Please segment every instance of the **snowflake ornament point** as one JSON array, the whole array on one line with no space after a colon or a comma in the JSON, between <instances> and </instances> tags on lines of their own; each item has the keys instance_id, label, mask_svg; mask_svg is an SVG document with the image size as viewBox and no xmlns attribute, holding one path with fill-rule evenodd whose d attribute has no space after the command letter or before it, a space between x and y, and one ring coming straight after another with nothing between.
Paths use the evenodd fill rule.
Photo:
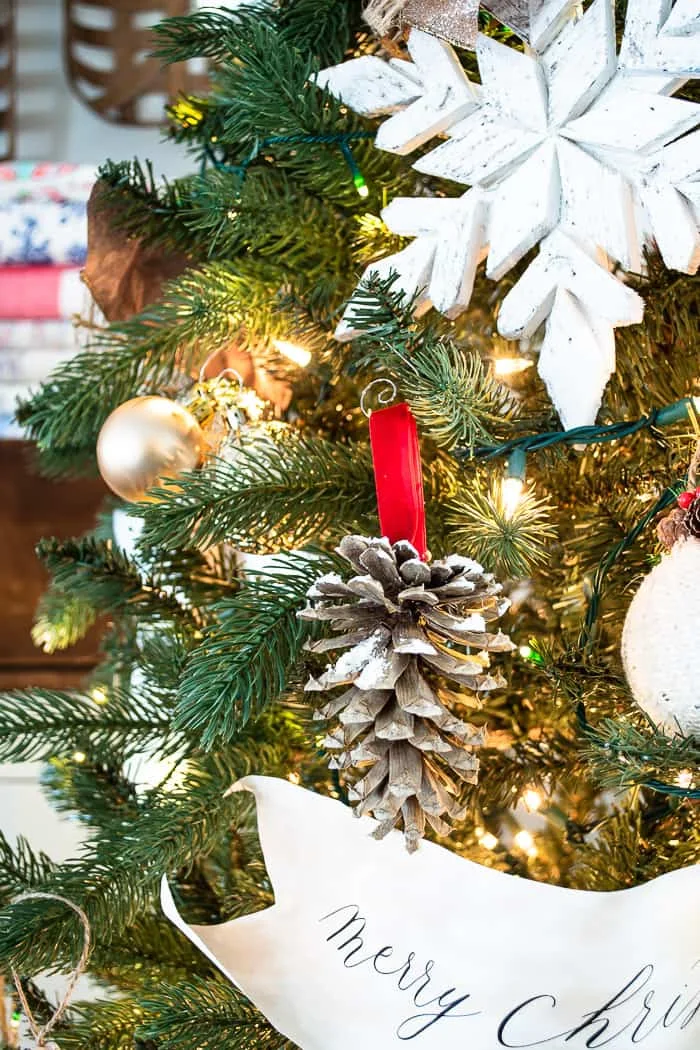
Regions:
<instances>
[{"instance_id":1,"label":"snowflake ornament point","mask_svg":"<svg viewBox=\"0 0 700 1050\"><path fill-rule=\"evenodd\" d=\"M672 9L669 0L629 0L624 34L620 51L619 64L621 69L632 72L655 75L666 73L678 77L696 77L700 75L700 50L697 43L697 34L700 29L700 20L696 0L678 0Z\"/></svg>"},{"instance_id":2,"label":"snowflake ornament point","mask_svg":"<svg viewBox=\"0 0 700 1050\"><path fill-rule=\"evenodd\" d=\"M409 248L373 265L371 272L398 272L398 287L418 296L421 311L433 305L449 317L468 307L476 267L486 254L488 277L498 281L537 243L541 249L502 302L497 329L506 339L530 335L556 311L545 335L548 350L540 364L555 405L564 419L593 424L605 385L602 376L611 358L611 329L642 321L643 299L610 272L613 262L634 273L642 269L643 247L655 242L667 266L693 274L700 263L700 181L698 175L700 104L669 97L688 76L700 75L700 20L694 0L629 0L622 46L617 55L613 0L595 0L580 18L572 18L576 6L557 0L535 0L530 7L530 29L539 24L545 31L529 33L535 50L527 55L481 35L475 45L482 83L478 96L468 84L469 103L461 107L445 94L444 84L465 86L455 69L456 57L449 45L414 30L409 37L422 95L380 127L379 138L394 121L411 117L388 147L404 153L444 131L448 138L414 163L417 171L472 187L461 199L438 202L418 200L385 210L387 226L415 239ZM555 346L552 332L560 332L563 315L579 326L572 339ZM578 369L579 408L572 410L566 369ZM342 338L354 337L352 299L340 327ZM601 367L584 373L583 362L598 359ZM507 22L508 0L494 13ZM432 48L432 69L420 52Z\"/></svg>"},{"instance_id":3,"label":"snowflake ornament point","mask_svg":"<svg viewBox=\"0 0 700 1050\"><path fill-rule=\"evenodd\" d=\"M409 153L445 130L477 105L477 94L450 45L425 32L413 29L407 45L413 62L392 59L387 63L373 56L362 56L323 70L316 77L317 85L328 90L355 111L366 116L393 114L379 128L375 142L377 148L400 154Z\"/></svg>"}]
</instances>

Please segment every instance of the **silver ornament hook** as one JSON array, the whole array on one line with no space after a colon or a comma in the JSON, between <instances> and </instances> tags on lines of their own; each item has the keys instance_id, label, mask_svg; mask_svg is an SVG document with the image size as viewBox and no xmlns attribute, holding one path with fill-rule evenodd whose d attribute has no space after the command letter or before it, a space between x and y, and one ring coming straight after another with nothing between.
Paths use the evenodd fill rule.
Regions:
<instances>
[{"instance_id":1,"label":"silver ornament hook","mask_svg":"<svg viewBox=\"0 0 700 1050\"><path fill-rule=\"evenodd\" d=\"M239 372L235 368L227 367L219 373L214 379L217 380L229 375L235 376L238 381L239 387L239 393L245 389L245 383L243 378Z\"/></svg>"},{"instance_id":2,"label":"silver ornament hook","mask_svg":"<svg viewBox=\"0 0 700 1050\"><path fill-rule=\"evenodd\" d=\"M388 388L377 394L377 400L380 406L385 406L391 403L397 397L397 388L395 383L391 380L385 377L380 377L370 382L363 390L360 399L360 408L365 417L369 418L372 410L367 408L365 403L367 395L371 389L379 384L383 385Z\"/></svg>"},{"instance_id":3,"label":"silver ornament hook","mask_svg":"<svg viewBox=\"0 0 700 1050\"><path fill-rule=\"evenodd\" d=\"M245 387L245 381L239 372L234 367L226 367L215 376L213 380L221 379L227 375L235 376L239 384L239 392L243 391ZM206 369L211 360L219 353L218 348L208 356L201 367L199 374L199 383L205 382L205 375Z\"/></svg>"}]
</instances>

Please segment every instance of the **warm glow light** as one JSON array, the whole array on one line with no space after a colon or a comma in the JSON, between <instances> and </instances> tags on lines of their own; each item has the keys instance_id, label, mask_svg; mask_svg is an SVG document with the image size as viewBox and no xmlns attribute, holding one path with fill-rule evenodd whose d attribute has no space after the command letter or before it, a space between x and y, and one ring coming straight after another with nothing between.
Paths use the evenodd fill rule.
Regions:
<instances>
[{"instance_id":1,"label":"warm glow light","mask_svg":"<svg viewBox=\"0 0 700 1050\"><path fill-rule=\"evenodd\" d=\"M534 848L534 839L531 833L525 829L521 829L514 837L515 845L520 849L529 854Z\"/></svg>"},{"instance_id":2,"label":"warm glow light","mask_svg":"<svg viewBox=\"0 0 700 1050\"><path fill-rule=\"evenodd\" d=\"M73 761L79 764L85 762L86 758L87 757L85 753L77 749L72 755Z\"/></svg>"},{"instance_id":3,"label":"warm glow light","mask_svg":"<svg viewBox=\"0 0 700 1050\"><path fill-rule=\"evenodd\" d=\"M498 838L490 832L485 832L478 840L481 846L490 851L494 850L498 844Z\"/></svg>"},{"instance_id":4,"label":"warm glow light","mask_svg":"<svg viewBox=\"0 0 700 1050\"><path fill-rule=\"evenodd\" d=\"M103 704L107 703L108 699L108 694L102 687L96 687L91 690L91 696L93 701L98 704Z\"/></svg>"},{"instance_id":5,"label":"warm glow light","mask_svg":"<svg viewBox=\"0 0 700 1050\"><path fill-rule=\"evenodd\" d=\"M522 801L526 808L531 812L535 812L540 809L544 801L541 793L538 790L534 789L527 789L522 796Z\"/></svg>"},{"instance_id":6,"label":"warm glow light","mask_svg":"<svg viewBox=\"0 0 700 1050\"><path fill-rule=\"evenodd\" d=\"M691 787L693 780L693 773L689 770L683 770L678 775L676 779L676 784L683 789L687 789Z\"/></svg>"},{"instance_id":7,"label":"warm glow light","mask_svg":"<svg viewBox=\"0 0 700 1050\"><path fill-rule=\"evenodd\" d=\"M287 780L291 783L295 785L300 784L300 774L296 772L291 772L287 774Z\"/></svg>"},{"instance_id":8,"label":"warm glow light","mask_svg":"<svg viewBox=\"0 0 700 1050\"><path fill-rule=\"evenodd\" d=\"M522 479L515 477L503 477L501 484L501 500L505 517L510 519L516 511L524 490L524 483Z\"/></svg>"},{"instance_id":9,"label":"warm glow light","mask_svg":"<svg viewBox=\"0 0 700 1050\"><path fill-rule=\"evenodd\" d=\"M533 362L524 358L517 358L503 357L494 359L493 364L493 371L496 377L504 377L516 374L526 370L532 366Z\"/></svg>"},{"instance_id":10,"label":"warm glow light","mask_svg":"<svg viewBox=\"0 0 700 1050\"><path fill-rule=\"evenodd\" d=\"M254 390L246 388L240 392L238 399L239 404L251 422L257 422L261 417L265 409L265 404L257 395Z\"/></svg>"},{"instance_id":11,"label":"warm glow light","mask_svg":"<svg viewBox=\"0 0 700 1050\"><path fill-rule=\"evenodd\" d=\"M272 341L278 351L294 363L303 368L308 366L312 356L310 351L299 345L291 342L274 338Z\"/></svg>"}]
</instances>

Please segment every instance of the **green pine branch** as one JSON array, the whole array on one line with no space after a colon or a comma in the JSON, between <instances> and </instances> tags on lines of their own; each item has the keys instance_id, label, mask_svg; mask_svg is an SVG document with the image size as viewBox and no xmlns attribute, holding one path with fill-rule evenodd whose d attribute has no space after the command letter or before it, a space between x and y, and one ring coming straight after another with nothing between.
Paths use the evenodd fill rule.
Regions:
<instances>
[{"instance_id":1,"label":"green pine branch","mask_svg":"<svg viewBox=\"0 0 700 1050\"><path fill-rule=\"evenodd\" d=\"M189 256L193 255L192 236L183 219L192 198L192 177L187 177L170 181L164 178L160 182L156 180L151 162L147 160L143 166L138 160L116 163L108 160L99 168L98 175L100 182L100 207L106 211L124 238L137 237L144 243L153 247L160 246L171 251L181 251Z\"/></svg>"},{"instance_id":2,"label":"green pine branch","mask_svg":"<svg viewBox=\"0 0 700 1050\"><path fill-rule=\"evenodd\" d=\"M265 567L264 575L251 578L234 597L219 603L212 609L217 621L206 629L202 641L191 651L180 685L175 725L185 733L197 733L204 748L218 746L232 740L250 718L256 716L284 692L309 632L307 624L297 617L298 610L304 606L306 593L316 578L335 563L328 556L309 552L280 557Z\"/></svg>"},{"instance_id":3,"label":"green pine branch","mask_svg":"<svg viewBox=\"0 0 700 1050\"><path fill-rule=\"evenodd\" d=\"M48 654L71 647L86 635L97 619L97 612L94 605L85 599L76 597L50 582L47 589L40 598L35 614L32 636L35 645Z\"/></svg>"},{"instance_id":4,"label":"green pine branch","mask_svg":"<svg viewBox=\"0 0 700 1050\"><path fill-rule=\"evenodd\" d=\"M63 895L83 907L90 921L95 939L106 946L140 915L153 909L163 873L189 872L199 859L213 853L236 818L239 796L225 794L232 782L252 772L283 776L309 743L288 712L269 711L248 724L223 753L189 761L179 782L149 793L134 820L115 819L113 824L100 830L83 848L80 858L59 867L42 887ZM0 911L0 965L12 959L16 966L30 973L49 967L65 968L80 950L83 929L64 909L49 902L19 902Z\"/></svg>"},{"instance_id":5,"label":"green pine branch","mask_svg":"<svg viewBox=\"0 0 700 1050\"><path fill-rule=\"evenodd\" d=\"M195 975L209 975L210 966L206 958L161 914L147 914L139 917L107 945L95 944L90 957L90 976L124 993L139 994L146 983L155 986L156 982L177 980L183 982Z\"/></svg>"},{"instance_id":6,"label":"green pine branch","mask_svg":"<svg viewBox=\"0 0 700 1050\"><path fill-rule=\"evenodd\" d=\"M54 758L42 769L41 782L43 791L55 811L70 814L80 813L81 821L89 828L100 829L115 825L115 820L124 822L138 817L140 802L136 786L124 773L123 760L129 757L128 752L122 754L116 749L106 754L102 748L95 748L95 755L88 761L82 759L83 752L78 752L76 756L82 760L77 762L75 753L66 758ZM103 755L99 760L97 754Z\"/></svg>"},{"instance_id":7,"label":"green pine branch","mask_svg":"<svg viewBox=\"0 0 700 1050\"><path fill-rule=\"evenodd\" d=\"M642 726L629 720L621 721L607 718L598 721L584 737L583 754L598 782L604 787L619 789L642 786L649 781L676 785L678 776L688 770L696 770L700 765L700 744L692 737L679 735L670 737L649 723Z\"/></svg>"},{"instance_id":8,"label":"green pine branch","mask_svg":"<svg viewBox=\"0 0 700 1050\"><path fill-rule=\"evenodd\" d=\"M261 165L252 167L244 180L233 172L210 170L194 181L192 205L182 217L192 241L205 255L230 259L241 254L252 253L275 260L292 272L303 274L306 284L319 280L326 274L342 275L349 286L352 276L349 272L351 222L340 209L302 186L295 185L290 175L281 168Z\"/></svg>"},{"instance_id":9,"label":"green pine branch","mask_svg":"<svg viewBox=\"0 0 700 1050\"><path fill-rule=\"evenodd\" d=\"M111 753L127 754L157 745L168 753L177 748L181 739L172 729L170 712L162 707L162 695L153 695L145 686L135 694L113 689L106 703L96 702L92 695L36 688L0 693L0 762L19 762L46 759L79 751L107 756Z\"/></svg>"},{"instance_id":10,"label":"green pine branch","mask_svg":"<svg viewBox=\"0 0 700 1050\"><path fill-rule=\"evenodd\" d=\"M368 526L374 531L375 491L368 448L330 443L320 438L301 435L287 428L267 437L250 435L231 455L231 463L220 459L178 478L177 484L167 484L158 490L158 501L138 506L138 515L144 519L143 545L154 549L184 545L204 547L227 540L248 550L269 551L291 549Z\"/></svg>"},{"instance_id":11,"label":"green pine branch","mask_svg":"<svg viewBox=\"0 0 700 1050\"><path fill-rule=\"evenodd\" d=\"M351 45L354 32L363 27L361 16L362 6L360 0L282 0L277 10L277 22L283 39L290 41L299 51L312 53L322 67L340 62Z\"/></svg>"},{"instance_id":12,"label":"green pine branch","mask_svg":"<svg viewBox=\"0 0 700 1050\"><path fill-rule=\"evenodd\" d=\"M319 279L328 272L344 275L349 285L351 224L339 210L316 195L294 185L282 169L270 167L255 167L243 181L239 173L213 168L171 183L156 184L150 163L145 168L137 161L116 164L109 162L100 169L102 203L111 210L114 222L125 236L138 237L141 242L170 251L184 252L194 260L218 259L232 261L236 256L255 254L302 274L306 282Z\"/></svg>"},{"instance_id":13,"label":"green pine branch","mask_svg":"<svg viewBox=\"0 0 700 1050\"><path fill-rule=\"evenodd\" d=\"M46 882L57 868L54 862L42 852L35 852L25 838L19 837L15 844L10 844L0 831L0 906L3 907L15 897Z\"/></svg>"},{"instance_id":14,"label":"green pine branch","mask_svg":"<svg viewBox=\"0 0 700 1050\"><path fill-rule=\"evenodd\" d=\"M416 303L394 287L397 278L394 273L387 278L371 277L355 291L351 299L353 307L353 327L365 334L357 342L355 351L357 367L385 374L395 382L401 396L407 400L422 431L448 452L456 448L471 449L476 445L493 443L494 437L513 418L514 406L508 390L487 371L479 354L468 350L441 336L433 324L419 324L414 317Z\"/></svg>"},{"instance_id":15,"label":"green pine branch","mask_svg":"<svg viewBox=\"0 0 700 1050\"><path fill-rule=\"evenodd\" d=\"M53 538L41 540L37 547L37 555L52 576L53 602L59 592L64 592L69 602L83 602L83 620L87 619L86 607L92 607L93 618L102 613L118 614L127 611L146 620L170 620L191 623L193 614L172 591L172 581L168 579L163 565L158 566L158 572L163 574L168 583L156 575L142 572L111 540L100 540L89 535L80 538L64 540ZM185 572L192 571L197 563L202 568L202 558L194 554L186 556ZM54 645L54 639L49 638L47 645ZM38 621L35 638L41 627ZM42 619L46 612L43 608Z\"/></svg>"},{"instance_id":16,"label":"green pine branch","mask_svg":"<svg viewBox=\"0 0 700 1050\"><path fill-rule=\"evenodd\" d=\"M236 38L233 58L222 63L215 80L214 97L224 110L223 147L235 148L237 162L263 141L267 143L256 162L262 164L271 162L293 174L296 180L322 197L356 213L381 207L382 192L394 194L401 188L408 192L415 184L415 177L409 169L392 155L375 149L370 136L352 140L352 149L357 165L363 173L369 193L367 201L358 196L346 161L340 148L331 142L298 140L322 138L328 135L369 131L368 123L353 113L328 92L314 87L314 79L320 68L318 58L301 50L282 32L261 20L251 24Z\"/></svg>"},{"instance_id":17,"label":"green pine branch","mask_svg":"<svg viewBox=\"0 0 700 1050\"><path fill-rule=\"evenodd\" d=\"M137 1033L140 1038L154 1041L157 1046L177 1050L190 1050L194 1044L201 1050L218 1050L223 1045L229 1050L295 1050L294 1045L279 1034L250 1002L237 990L221 979L194 978L181 984L161 986L156 992L142 998L141 1005L145 1015Z\"/></svg>"},{"instance_id":18,"label":"green pine branch","mask_svg":"<svg viewBox=\"0 0 700 1050\"><path fill-rule=\"evenodd\" d=\"M447 507L445 519L453 547L475 558L500 577L517 578L529 575L536 567L546 564L551 555L552 543L556 536L556 530L552 521L553 507L547 499L538 499L532 490L526 488L512 506L505 498L501 481L486 482L478 476L469 483L460 485Z\"/></svg>"},{"instance_id":19,"label":"green pine branch","mask_svg":"<svg viewBox=\"0 0 700 1050\"><path fill-rule=\"evenodd\" d=\"M247 3L236 11L226 8L196 11L188 15L164 19L152 27L156 44L152 54L166 65L195 58L203 57L220 62L235 53L236 39L255 19L271 23L273 16L271 9L266 3Z\"/></svg>"},{"instance_id":20,"label":"green pine branch","mask_svg":"<svg viewBox=\"0 0 700 1050\"><path fill-rule=\"evenodd\" d=\"M226 165L248 165L252 152L264 145L253 165L273 165L293 173L299 184L356 213L365 210L368 204L357 195L346 159L337 144L322 141L327 134L367 131L368 125L328 93L313 87L314 77L323 64L340 59L350 41L349 29L359 23L359 3L346 4L341 0L324 0L313 8L307 1L293 0L282 5L277 12L241 9L236 19L214 12L202 12L163 22L157 31L160 39L156 54L168 62L206 54L220 64L213 79L213 90L205 108L194 106L201 118L171 109L174 137L182 139L204 159L213 140ZM401 184L407 192L416 182L411 171L391 155L374 149L370 136L352 141L353 155L367 182L371 203L380 208L383 192L396 192Z\"/></svg>"},{"instance_id":21,"label":"green pine branch","mask_svg":"<svg viewBox=\"0 0 700 1050\"><path fill-rule=\"evenodd\" d=\"M358 0L283 0L275 9L264 3L248 3L234 10L200 10L186 16L165 19L154 28L157 44L154 54L167 64L204 56L219 63L238 53L237 41L251 22L262 21L278 30L282 39L291 42L301 53L312 53L323 66L340 61L350 45L353 31L360 26L361 6Z\"/></svg>"},{"instance_id":22,"label":"green pine branch","mask_svg":"<svg viewBox=\"0 0 700 1050\"><path fill-rule=\"evenodd\" d=\"M136 1031L142 1019L143 1014L140 1004L134 999L127 998L78 1003L72 1006L69 1015L56 1035L63 1050L147 1050L147 1046L136 1040Z\"/></svg>"}]
</instances>

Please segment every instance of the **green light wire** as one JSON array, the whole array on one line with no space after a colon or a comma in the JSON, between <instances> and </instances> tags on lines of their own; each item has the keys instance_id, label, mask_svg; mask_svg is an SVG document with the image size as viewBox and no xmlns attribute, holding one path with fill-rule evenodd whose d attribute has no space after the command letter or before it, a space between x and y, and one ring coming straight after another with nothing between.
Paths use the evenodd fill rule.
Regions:
<instances>
[{"instance_id":1,"label":"green light wire","mask_svg":"<svg viewBox=\"0 0 700 1050\"><path fill-rule=\"evenodd\" d=\"M237 175L243 182L249 168L265 149L274 145L335 145L339 147L347 164L356 192L363 198L369 196L369 189L352 152L350 144L353 140L374 138L376 132L359 130L351 132L335 132L312 134L300 134L273 136L267 137L257 142L248 157L239 164L228 164L218 159L211 145L205 146L205 155L202 160L202 174L205 169L208 159L217 170L227 171Z\"/></svg>"},{"instance_id":2,"label":"green light wire","mask_svg":"<svg viewBox=\"0 0 700 1050\"><path fill-rule=\"evenodd\" d=\"M604 425L584 426L568 430L552 431L528 435L498 444L482 446L477 446L473 449L457 449L454 454L462 459L470 458L488 461L500 457L511 457L515 452L526 453L560 445L586 445L602 443L622 439L642 430L665 426L684 421L695 407L694 398L688 397L656 410L647 415L636 420Z\"/></svg>"}]
</instances>

